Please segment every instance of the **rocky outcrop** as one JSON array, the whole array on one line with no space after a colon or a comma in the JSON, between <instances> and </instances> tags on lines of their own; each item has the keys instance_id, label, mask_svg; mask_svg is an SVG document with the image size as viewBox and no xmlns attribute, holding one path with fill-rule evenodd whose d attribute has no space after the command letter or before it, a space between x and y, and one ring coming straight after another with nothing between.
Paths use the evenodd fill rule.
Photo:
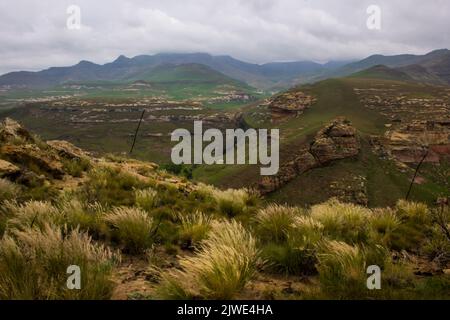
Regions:
<instances>
[{"instance_id":1,"label":"rocky outcrop","mask_svg":"<svg viewBox=\"0 0 450 320\"><path fill-rule=\"evenodd\" d=\"M326 165L333 161L353 157L359 154L360 148L360 144L358 139L356 130L351 125L349 121L343 118L337 118L317 133L311 144L298 151L296 155L293 159L286 162L281 165L279 172L276 176L268 176L263 178L259 183L258 188L261 194L267 194L275 191L298 176L314 168Z\"/></svg>"},{"instance_id":2,"label":"rocky outcrop","mask_svg":"<svg viewBox=\"0 0 450 320\"><path fill-rule=\"evenodd\" d=\"M61 179L64 175L63 165L60 161L60 159L50 152L45 152L35 145L27 144L25 145L10 145L2 146L0 150L3 157L14 163L19 164L27 168L31 168L37 170L46 175L52 178Z\"/></svg>"},{"instance_id":3,"label":"rocky outcrop","mask_svg":"<svg viewBox=\"0 0 450 320\"><path fill-rule=\"evenodd\" d=\"M424 162L433 163L438 163L443 159L448 159L450 156L450 127L449 122L442 120L429 120L425 121L415 121L405 124L396 126L387 130L383 137L372 138L375 151L380 155L404 164L418 164L426 154Z\"/></svg>"},{"instance_id":4,"label":"rocky outcrop","mask_svg":"<svg viewBox=\"0 0 450 320\"><path fill-rule=\"evenodd\" d=\"M14 177L20 174L20 168L13 164L7 161L0 159L0 178L9 177Z\"/></svg>"},{"instance_id":5,"label":"rocky outcrop","mask_svg":"<svg viewBox=\"0 0 450 320\"><path fill-rule=\"evenodd\" d=\"M64 141L54 141L48 144L36 138L31 134L17 122L7 117L0 125L0 177L4 176L20 182L26 184L31 181L36 181L48 178L61 179L65 174L63 166L63 159L78 159L87 156L82 150Z\"/></svg>"},{"instance_id":6,"label":"rocky outcrop","mask_svg":"<svg viewBox=\"0 0 450 320\"><path fill-rule=\"evenodd\" d=\"M338 118L320 131L317 135L310 148L310 151L320 164L325 164L331 161L351 157L357 155L360 147L355 128L350 125L350 122L342 118Z\"/></svg>"},{"instance_id":7,"label":"rocky outcrop","mask_svg":"<svg viewBox=\"0 0 450 320\"><path fill-rule=\"evenodd\" d=\"M5 143L24 142L35 143L35 140L29 132L25 129L17 122L9 118L5 118L0 124L0 143Z\"/></svg>"},{"instance_id":8,"label":"rocky outcrop","mask_svg":"<svg viewBox=\"0 0 450 320\"><path fill-rule=\"evenodd\" d=\"M297 116L301 114L312 105L316 102L316 98L308 95L300 91L289 91L278 95L272 99L268 101L268 106L272 113L272 117L276 118L280 118L286 116Z\"/></svg>"},{"instance_id":9,"label":"rocky outcrop","mask_svg":"<svg viewBox=\"0 0 450 320\"><path fill-rule=\"evenodd\" d=\"M88 156L88 154L81 149L66 141L62 140L54 140L50 141L47 141L47 144L55 150L56 150L59 155L65 158L72 159L78 159L78 160L89 157Z\"/></svg>"}]
</instances>

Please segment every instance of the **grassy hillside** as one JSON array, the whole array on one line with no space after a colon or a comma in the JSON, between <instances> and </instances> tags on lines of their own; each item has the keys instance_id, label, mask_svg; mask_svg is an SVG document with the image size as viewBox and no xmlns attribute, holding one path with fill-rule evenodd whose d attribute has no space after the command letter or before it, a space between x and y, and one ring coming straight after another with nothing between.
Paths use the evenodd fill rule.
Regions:
<instances>
[{"instance_id":1,"label":"grassy hillside","mask_svg":"<svg viewBox=\"0 0 450 320\"><path fill-rule=\"evenodd\" d=\"M426 86L416 83L382 79L378 78L380 68L376 68L377 73L371 72L372 79L367 72L354 77L327 80L311 85L302 86L291 90L300 90L317 98L317 102L298 117L288 117L283 121L272 123L270 111L265 108L248 108L243 116L247 123L254 127L272 127L280 129L281 141L280 162L285 161L304 145L309 143L316 132L331 120L339 116L345 116L358 131L362 144L360 155L355 159L338 161L326 167L312 170L296 178L276 192L270 195L270 199L277 202L301 205L308 205L319 203L340 193L340 189L352 189L363 183L367 194L369 207L392 205L399 199L404 198L408 190L413 172L412 169L400 171L390 160L384 160L374 153L370 144L370 136L375 135L383 135L390 120L384 115L363 105L353 89L395 88L413 97L433 97L440 87ZM241 187L257 184L260 178L258 166L218 166L213 168L199 167L194 170L194 177L201 181L227 187ZM433 204L437 197L450 194L446 184L432 178L423 184L415 184L411 195L412 199ZM438 167L431 168L430 176ZM382 67L384 77L387 69ZM393 75L399 74L394 70Z\"/></svg>"},{"instance_id":2,"label":"grassy hillside","mask_svg":"<svg viewBox=\"0 0 450 320\"><path fill-rule=\"evenodd\" d=\"M44 142L8 119L0 127L0 299L321 299L448 299L450 239L447 235L450 209L445 206L439 209L415 202L398 201L394 207L374 210L333 200L307 208L276 205L247 189L232 189L222 190L169 174L152 163L117 157L93 158L80 149L63 141ZM368 265L378 265L382 273L380 290L369 290L367 286L367 269ZM81 271L80 290L67 289L67 267L73 265L79 266Z\"/></svg>"}]
</instances>

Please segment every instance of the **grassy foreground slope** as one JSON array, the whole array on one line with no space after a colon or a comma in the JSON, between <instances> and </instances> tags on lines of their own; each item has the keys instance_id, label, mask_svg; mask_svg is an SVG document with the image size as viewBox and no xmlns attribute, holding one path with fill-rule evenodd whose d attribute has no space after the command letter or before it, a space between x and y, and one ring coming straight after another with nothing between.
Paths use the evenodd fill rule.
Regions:
<instances>
[{"instance_id":1,"label":"grassy foreground slope","mask_svg":"<svg viewBox=\"0 0 450 320\"><path fill-rule=\"evenodd\" d=\"M449 266L450 258L449 209L445 204L440 208L432 208L420 203L399 201L394 207L374 210L333 200L307 208L274 205L247 189L232 189L222 190L171 175L151 163L116 157L93 158L81 150L63 141L42 141L8 119L0 129L0 299L302 299L449 299ZM367 268L371 265L378 265L382 273L381 290L369 290L367 286ZM74 265L81 268L81 290L70 290L67 286L67 268Z\"/></svg>"}]
</instances>

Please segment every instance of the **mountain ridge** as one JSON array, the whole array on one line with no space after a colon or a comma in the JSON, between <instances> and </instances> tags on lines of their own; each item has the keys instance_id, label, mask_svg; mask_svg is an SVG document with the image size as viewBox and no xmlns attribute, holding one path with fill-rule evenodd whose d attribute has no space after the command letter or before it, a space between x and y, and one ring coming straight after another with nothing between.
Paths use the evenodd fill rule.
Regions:
<instances>
[{"instance_id":1,"label":"mountain ridge","mask_svg":"<svg viewBox=\"0 0 450 320\"><path fill-rule=\"evenodd\" d=\"M261 64L250 63L239 60L227 55L211 55L207 53L161 53L153 55L138 55L131 58L121 55L111 62L103 64L98 64L85 60L81 61L74 65L65 67L53 67L36 72L26 71L11 72L0 76L0 85L35 87L47 87L62 84L69 81L125 81L130 78L138 81L140 74L148 76L156 66L170 64L174 65L197 64L206 66L228 77L245 83L258 89L285 89L294 85L350 75L378 65L384 65L390 68L398 68L416 81L431 82L437 84L450 84L450 51L446 49L438 49L424 55L402 54L389 56L376 54L355 62L332 61L322 64L310 61L272 62Z\"/></svg>"}]
</instances>

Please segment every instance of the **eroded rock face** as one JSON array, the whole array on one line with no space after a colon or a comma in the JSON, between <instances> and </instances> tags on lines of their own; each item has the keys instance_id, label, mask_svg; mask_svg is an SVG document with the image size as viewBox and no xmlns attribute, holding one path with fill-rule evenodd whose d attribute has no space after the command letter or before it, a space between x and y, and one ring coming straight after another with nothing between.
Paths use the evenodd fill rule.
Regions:
<instances>
[{"instance_id":1,"label":"eroded rock face","mask_svg":"<svg viewBox=\"0 0 450 320\"><path fill-rule=\"evenodd\" d=\"M25 129L17 122L9 118L5 118L0 124L0 142L5 143L17 141L22 141L31 143L35 142L31 134Z\"/></svg>"},{"instance_id":2,"label":"eroded rock face","mask_svg":"<svg viewBox=\"0 0 450 320\"><path fill-rule=\"evenodd\" d=\"M4 158L28 168L34 168L56 179L61 179L64 175L63 166L59 159L50 152L45 152L35 145L27 144L25 145L5 145L0 148L0 152Z\"/></svg>"},{"instance_id":3,"label":"eroded rock face","mask_svg":"<svg viewBox=\"0 0 450 320\"><path fill-rule=\"evenodd\" d=\"M295 178L307 171L317 167L323 166L333 161L347 158L357 156L360 150L360 145L355 128L351 126L350 122L343 118L338 118L319 131L309 147L305 146L293 159L286 162L281 165L279 172L276 176L268 176L263 178L257 187L262 194L267 194L275 191Z\"/></svg>"},{"instance_id":4,"label":"eroded rock face","mask_svg":"<svg viewBox=\"0 0 450 320\"><path fill-rule=\"evenodd\" d=\"M387 130L383 136L373 137L371 143L378 155L384 158L394 160L398 165L415 164L419 163L425 157L424 162L433 163L439 163L443 159L448 159L450 156L450 121L442 120L438 121L434 120L428 120L426 121L413 121L407 124L397 125Z\"/></svg>"},{"instance_id":5,"label":"eroded rock face","mask_svg":"<svg viewBox=\"0 0 450 320\"><path fill-rule=\"evenodd\" d=\"M338 118L324 128L317 134L315 139L311 145L310 151L320 164L325 164L331 161L355 156L359 153L360 147L355 128L351 126L350 122L343 118Z\"/></svg>"},{"instance_id":6,"label":"eroded rock face","mask_svg":"<svg viewBox=\"0 0 450 320\"><path fill-rule=\"evenodd\" d=\"M300 91L288 91L277 96L269 101L268 106L272 113L273 118L277 119L286 116L297 116L301 114L313 104L316 102L316 98L315 98Z\"/></svg>"},{"instance_id":7,"label":"eroded rock face","mask_svg":"<svg viewBox=\"0 0 450 320\"><path fill-rule=\"evenodd\" d=\"M82 159L87 157L88 155L81 149L66 141L62 140L53 140L51 141L47 141L47 144L51 147L57 151L60 156L70 159Z\"/></svg>"},{"instance_id":8,"label":"eroded rock face","mask_svg":"<svg viewBox=\"0 0 450 320\"><path fill-rule=\"evenodd\" d=\"M20 174L20 168L13 164L7 161L0 159L0 178L9 177L14 177Z\"/></svg>"}]
</instances>

